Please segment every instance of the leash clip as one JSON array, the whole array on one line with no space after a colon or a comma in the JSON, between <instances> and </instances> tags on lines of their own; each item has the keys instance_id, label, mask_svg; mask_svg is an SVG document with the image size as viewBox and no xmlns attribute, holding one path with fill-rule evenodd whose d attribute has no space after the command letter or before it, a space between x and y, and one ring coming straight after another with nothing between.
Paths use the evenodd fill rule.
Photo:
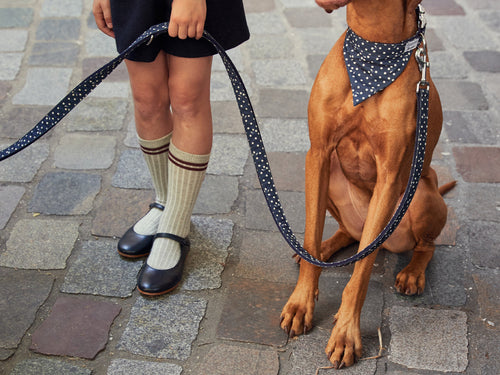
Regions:
<instances>
[{"instance_id":1,"label":"leash clip","mask_svg":"<svg viewBox=\"0 0 500 375\"><path fill-rule=\"evenodd\" d=\"M427 59L427 46L425 36L422 32L421 34L422 42L422 46L417 49L415 53L415 57L417 61L419 69L422 73L421 78L417 85L417 90L416 88L417 93L422 89L429 90L429 83L426 79L426 70L430 67L430 63Z\"/></svg>"}]
</instances>

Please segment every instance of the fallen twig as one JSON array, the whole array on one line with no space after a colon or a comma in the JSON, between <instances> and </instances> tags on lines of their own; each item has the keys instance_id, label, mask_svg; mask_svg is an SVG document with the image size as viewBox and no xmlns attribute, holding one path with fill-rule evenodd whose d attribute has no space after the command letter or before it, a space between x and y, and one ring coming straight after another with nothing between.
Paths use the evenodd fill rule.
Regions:
<instances>
[{"instance_id":1,"label":"fallen twig","mask_svg":"<svg viewBox=\"0 0 500 375\"><path fill-rule=\"evenodd\" d=\"M330 366L328 367L318 367L315 373L315 375L318 375L320 370L325 369L325 370L328 369L334 369L334 366Z\"/></svg>"},{"instance_id":2,"label":"fallen twig","mask_svg":"<svg viewBox=\"0 0 500 375\"><path fill-rule=\"evenodd\" d=\"M383 351L385 351L387 349L383 347L382 336L381 331L379 326L378 330L379 344L379 351L377 355L375 356L363 358L359 359L361 360L365 360L378 359L382 357L383 357Z\"/></svg>"}]
</instances>

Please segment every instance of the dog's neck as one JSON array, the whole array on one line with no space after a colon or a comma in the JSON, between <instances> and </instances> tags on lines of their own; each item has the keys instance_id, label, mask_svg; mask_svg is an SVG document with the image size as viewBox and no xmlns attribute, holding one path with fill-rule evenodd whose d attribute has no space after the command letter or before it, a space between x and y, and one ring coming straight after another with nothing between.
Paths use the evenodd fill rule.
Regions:
<instances>
[{"instance_id":1,"label":"dog's neck","mask_svg":"<svg viewBox=\"0 0 500 375\"><path fill-rule=\"evenodd\" d=\"M420 1L416 0L354 0L347 5L347 24L356 34L369 41L384 43L396 43L407 39L414 35L417 29L417 23L415 13L415 9Z\"/></svg>"}]
</instances>

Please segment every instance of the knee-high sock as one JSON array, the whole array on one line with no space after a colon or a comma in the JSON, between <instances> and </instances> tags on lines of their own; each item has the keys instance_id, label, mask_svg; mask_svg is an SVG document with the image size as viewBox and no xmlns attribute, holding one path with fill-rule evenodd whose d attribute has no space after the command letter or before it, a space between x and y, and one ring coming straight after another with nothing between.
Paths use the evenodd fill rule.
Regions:
<instances>
[{"instance_id":1,"label":"knee-high sock","mask_svg":"<svg viewBox=\"0 0 500 375\"><path fill-rule=\"evenodd\" d=\"M170 233L184 238L189 234L190 226L190 220L193 209L207 169L210 154L202 155L196 155L181 151L172 143L170 146L168 171L168 189L169 193L163 214L162 214L158 228L158 232ZM164 238L157 238L154 242L153 247L147 261L148 265L156 269L169 269L176 265L180 257L180 245L176 242L172 240Z\"/></svg>"},{"instance_id":2,"label":"knee-high sock","mask_svg":"<svg viewBox=\"0 0 500 375\"><path fill-rule=\"evenodd\" d=\"M163 137L155 140L146 140L139 138L139 143L152 178L154 188L156 195L156 202L165 205L167 200L168 182L168 160L169 148L172 132ZM134 231L139 234L146 235L151 235L156 233L162 211L154 207L142 218L134 225Z\"/></svg>"}]
</instances>

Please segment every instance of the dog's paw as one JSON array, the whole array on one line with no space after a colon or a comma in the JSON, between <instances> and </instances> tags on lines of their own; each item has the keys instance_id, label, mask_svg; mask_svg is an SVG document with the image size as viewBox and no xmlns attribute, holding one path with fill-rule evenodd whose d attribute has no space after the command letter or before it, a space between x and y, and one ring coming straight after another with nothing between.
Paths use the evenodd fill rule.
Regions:
<instances>
[{"instance_id":1,"label":"dog's paw","mask_svg":"<svg viewBox=\"0 0 500 375\"><path fill-rule=\"evenodd\" d=\"M291 338L302 334L306 334L312 327L312 321L315 304L315 300L318 294L317 290L311 293L301 291L296 289L292 294L283 309L281 315L281 327Z\"/></svg>"},{"instance_id":2,"label":"dog's paw","mask_svg":"<svg viewBox=\"0 0 500 375\"><path fill-rule=\"evenodd\" d=\"M362 345L359 324L357 324L351 319L344 322L338 313L335 319L335 325L332 331L329 341L325 350L325 353L335 369L339 369L351 366L355 363L357 359L361 358L362 352Z\"/></svg>"},{"instance_id":3,"label":"dog's paw","mask_svg":"<svg viewBox=\"0 0 500 375\"><path fill-rule=\"evenodd\" d=\"M410 296L418 294L418 295L422 294L425 288L425 272L417 272L410 267L406 267L397 275L395 283L395 287L398 293L404 294Z\"/></svg>"}]
</instances>

